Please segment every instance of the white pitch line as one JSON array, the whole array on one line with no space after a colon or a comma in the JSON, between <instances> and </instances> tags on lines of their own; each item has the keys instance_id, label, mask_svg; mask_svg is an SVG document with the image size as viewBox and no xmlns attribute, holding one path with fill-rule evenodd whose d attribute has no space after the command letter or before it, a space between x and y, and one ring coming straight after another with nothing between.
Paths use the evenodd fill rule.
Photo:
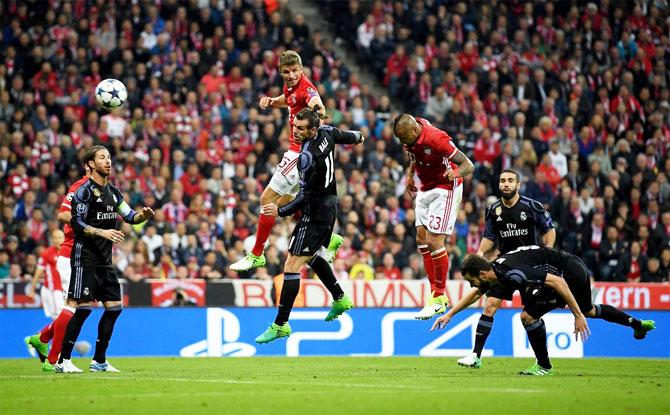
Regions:
<instances>
[{"instance_id":1,"label":"white pitch line","mask_svg":"<svg viewBox=\"0 0 670 415\"><path fill-rule=\"evenodd\" d=\"M202 379L180 378L152 377L128 377L108 376L101 374L99 376L93 377L82 377L82 379L88 379L122 381L161 381L195 383L229 384L252 385L296 386L303 386L307 385L334 388L347 388L358 389L362 388L383 390L396 389L416 390L420 391L433 390L438 390L454 392L512 393L541 393L546 391L539 389L509 388L469 388L465 387L459 388L454 388L447 385L437 387L434 385L430 387L415 385L389 384L334 383L316 382L312 382L308 380L305 382L284 382L262 381L250 381L226 379ZM49 379L49 376L31 375L20 375L16 376L0 375L0 379ZM67 379L75 379L79 377L77 374L57 374L55 376Z\"/></svg>"}]
</instances>

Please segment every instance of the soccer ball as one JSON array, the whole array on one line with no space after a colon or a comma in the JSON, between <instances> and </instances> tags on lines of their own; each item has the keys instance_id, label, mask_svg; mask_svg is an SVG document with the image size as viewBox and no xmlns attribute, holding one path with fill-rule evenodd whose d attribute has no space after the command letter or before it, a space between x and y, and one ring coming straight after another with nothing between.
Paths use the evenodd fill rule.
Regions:
<instances>
[{"instance_id":1,"label":"soccer ball","mask_svg":"<svg viewBox=\"0 0 670 415\"><path fill-rule=\"evenodd\" d=\"M116 79L104 79L96 86L95 93L96 101L102 108L111 109L119 107L126 101L128 94L125 85L120 81Z\"/></svg>"},{"instance_id":2,"label":"soccer ball","mask_svg":"<svg viewBox=\"0 0 670 415\"><path fill-rule=\"evenodd\" d=\"M74 350L79 354L83 356L87 355L90 352L91 348L91 344L87 341L83 340L84 341L77 341L74 346Z\"/></svg>"}]
</instances>

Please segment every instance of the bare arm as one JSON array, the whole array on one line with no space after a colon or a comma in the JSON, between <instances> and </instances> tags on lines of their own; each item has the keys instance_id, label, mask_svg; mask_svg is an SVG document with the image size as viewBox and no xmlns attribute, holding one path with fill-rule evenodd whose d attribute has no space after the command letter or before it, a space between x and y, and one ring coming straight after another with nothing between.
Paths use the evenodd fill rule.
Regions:
<instances>
[{"instance_id":1,"label":"bare arm","mask_svg":"<svg viewBox=\"0 0 670 415\"><path fill-rule=\"evenodd\" d=\"M283 94L276 97L271 97L265 96L260 99L259 104L260 109L266 109L267 107L278 108L283 108L287 107L287 103Z\"/></svg>"},{"instance_id":2,"label":"bare arm","mask_svg":"<svg viewBox=\"0 0 670 415\"><path fill-rule=\"evenodd\" d=\"M323 119L326 117L326 113L325 108L320 97L317 95L311 98L308 102L308 107L312 109L316 109L317 114L319 114L320 118ZM283 94L282 97L283 99Z\"/></svg>"},{"instance_id":3,"label":"bare arm","mask_svg":"<svg viewBox=\"0 0 670 415\"><path fill-rule=\"evenodd\" d=\"M478 247L477 255L487 257L487 253L488 255L495 247L495 242L485 237L482 237L479 248Z\"/></svg>"},{"instance_id":4,"label":"bare arm","mask_svg":"<svg viewBox=\"0 0 670 415\"><path fill-rule=\"evenodd\" d=\"M553 248L554 246L555 241L556 237L556 230L552 228L547 232L543 235L543 242L545 246L549 248Z\"/></svg>"},{"instance_id":5,"label":"bare arm","mask_svg":"<svg viewBox=\"0 0 670 415\"><path fill-rule=\"evenodd\" d=\"M59 221L67 223L71 222L70 221L72 216L70 211L66 211L68 212L58 212L56 219Z\"/></svg>"},{"instance_id":6,"label":"bare arm","mask_svg":"<svg viewBox=\"0 0 670 415\"><path fill-rule=\"evenodd\" d=\"M450 160L458 165L458 177L466 177L474 172L474 165L470 159L463 153L459 150ZM448 175L454 176L450 178L450 180L457 178L452 171L448 169L447 174L448 179L450 176Z\"/></svg>"},{"instance_id":7,"label":"bare arm","mask_svg":"<svg viewBox=\"0 0 670 415\"><path fill-rule=\"evenodd\" d=\"M567 284L564 279L555 275L548 273L545 280L545 285L557 292L566 303L572 312L575 318L575 336L577 340L581 333L582 341L585 341L590 333L586 320Z\"/></svg>"},{"instance_id":8,"label":"bare arm","mask_svg":"<svg viewBox=\"0 0 670 415\"><path fill-rule=\"evenodd\" d=\"M461 311L465 309L480 298L482 294L477 288L473 288L455 305L444 315L437 319L431 328L430 331L437 329L442 329L447 325L451 318Z\"/></svg>"},{"instance_id":9,"label":"bare arm","mask_svg":"<svg viewBox=\"0 0 670 415\"><path fill-rule=\"evenodd\" d=\"M37 268L35 273L31 281L31 282L27 295L30 298L34 298L35 293L37 284L42 279L43 273L44 273L42 268Z\"/></svg>"}]
</instances>

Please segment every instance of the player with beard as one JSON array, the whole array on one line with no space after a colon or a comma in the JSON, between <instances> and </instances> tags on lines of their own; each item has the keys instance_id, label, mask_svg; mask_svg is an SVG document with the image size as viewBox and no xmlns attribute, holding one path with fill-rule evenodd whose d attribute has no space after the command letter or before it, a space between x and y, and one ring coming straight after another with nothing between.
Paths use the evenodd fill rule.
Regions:
<instances>
[{"instance_id":1,"label":"player with beard","mask_svg":"<svg viewBox=\"0 0 670 415\"><path fill-rule=\"evenodd\" d=\"M75 236L71 259L72 270L68 293L68 297L76 301L77 307L66 329L59 360L54 368L56 373L78 373L83 372L71 362L71 354L76 340L87 317L91 314L93 305L97 301L103 302L105 310L100 319L94 357L89 367L91 372L119 372L106 361L106 353L115 323L122 310L121 292L116 270L112 264L112 244L124 241L125 235L116 228L118 214L128 223L135 224L151 219L155 214L150 207L145 207L138 213L128 206L119 190L108 181L112 166L110 153L104 146L96 145L88 149L82 162L91 169L91 178L76 190L71 203L72 211L71 225L75 232Z\"/></svg>"},{"instance_id":2,"label":"player with beard","mask_svg":"<svg viewBox=\"0 0 670 415\"><path fill-rule=\"evenodd\" d=\"M645 338L648 332L655 329L655 322L651 320L639 320L610 305L602 304L593 304L590 283L589 271L580 258L572 254L534 245L520 247L501 256L492 262L479 255L470 255L464 261L461 267L463 278L468 281L477 295L473 298L472 303L481 295L493 292L500 288L504 291L520 291L524 305L520 317L537 360L536 364L520 372L521 375L542 376L554 374L548 354L546 328L542 316L550 311L563 308L567 305L575 318L575 341L581 337L584 342L590 333L585 317L600 319L613 323L632 328L634 338L640 340ZM447 314L437 319L430 330L445 328L451 317L469 305L460 303Z\"/></svg>"},{"instance_id":3,"label":"player with beard","mask_svg":"<svg viewBox=\"0 0 670 415\"><path fill-rule=\"evenodd\" d=\"M486 214L486 227L477 254L481 256L492 255L496 245L501 256L522 246L541 244L552 249L556 237L556 233L549 214L540 202L526 197L519 194L520 182L518 173L514 170L506 169L501 172L499 180L499 187L502 197L488 208ZM477 368L482 366L481 355L486 341L492 329L494 316L503 300L511 300L513 291L505 290L499 285L498 289L488 292L484 309L477 326L473 352L457 361L459 365ZM473 290L463 297L455 309L461 304L471 304L478 290Z\"/></svg>"}]
</instances>

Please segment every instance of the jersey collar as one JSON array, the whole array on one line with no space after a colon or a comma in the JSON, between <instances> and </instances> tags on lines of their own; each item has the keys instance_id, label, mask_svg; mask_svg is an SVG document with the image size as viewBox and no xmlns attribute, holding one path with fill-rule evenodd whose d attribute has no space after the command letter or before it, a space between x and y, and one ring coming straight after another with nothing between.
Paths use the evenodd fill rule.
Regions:
<instances>
[{"instance_id":1,"label":"jersey collar","mask_svg":"<svg viewBox=\"0 0 670 415\"><path fill-rule=\"evenodd\" d=\"M292 92L298 88L301 84L302 83L304 78L305 78L305 74L303 73L297 82L294 87L288 87L287 85L287 91Z\"/></svg>"}]
</instances>

